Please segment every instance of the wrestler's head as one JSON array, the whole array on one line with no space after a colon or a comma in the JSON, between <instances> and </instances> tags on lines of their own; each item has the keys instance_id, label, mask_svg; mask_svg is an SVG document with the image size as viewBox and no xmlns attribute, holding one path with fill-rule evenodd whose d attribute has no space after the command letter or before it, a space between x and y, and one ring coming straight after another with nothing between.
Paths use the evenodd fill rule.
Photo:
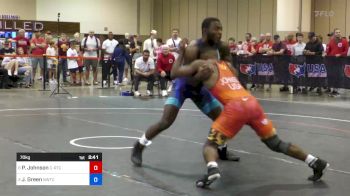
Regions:
<instances>
[{"instance_id":1,"label":"wrestler's head","mask_svg":"<svg viewBox=\"0 0 350 196\"><path fill-rule=\"evenodd\" d=\"M209 18L204 19L202 23L202 36L205 41L206 41L210 44L216 44L220 42L222 35L222 25L219 19L217 18L211 17L207 17Z\"/></svg>"}]
</instances>

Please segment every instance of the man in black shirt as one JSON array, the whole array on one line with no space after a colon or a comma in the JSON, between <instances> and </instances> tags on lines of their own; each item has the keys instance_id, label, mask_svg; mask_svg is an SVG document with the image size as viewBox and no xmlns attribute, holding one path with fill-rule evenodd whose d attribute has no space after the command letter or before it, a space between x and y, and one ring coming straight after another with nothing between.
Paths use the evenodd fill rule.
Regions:
<instances>
[{"instance_id":1,"label":"man in black shirt","mask_svg":"<svg viewBox=\"0 0 350 196\"><path fill-rule=\"evenodd\" d=\"M309 41L306 45L304 50L304 54L307 55L319 55L321 56L324 50L324 49L321 42L317 39L316 34L314 32L310 32L308 35Z\"/></svg>"},{"instance_id":2,"label":"man in black shirt","mask_svg":"<svg viewBox=\"0 0 350 196\"><path fill-rule=\"evenodd\" d=\"M8 71L2 67L1 66L2 61L4 57L0 56L0 75L2 75L2 78L0 82L0 88L4 88L8 89L9 88L8 84L9 80ZM11 48L9 44L11 43L7 40L6 40L4 44L4 48L0 49L0 55L2 55L11 54L15 52L14 49Z\"/></svg>"},{"instance_id":3,"label":"man in black shirt","mask_svg":"<svg viewBox=\"0 0 350 196\"><path fill-rule=\"evenodd\" d=\"M322 56L324 49L322 44L317 38L315 33L313 32L309 32L308 36L309 42L307 42L307 43L304 50L304 55L306 55L306 62L313 62L322 61ZM321 88L323 79L321 78L317 78L311 79L312 78L308 79L311 81L310 84L311 87L309 89L310 93L312 91L317 87L317 94L322 95L322 91Z\"/></svg>"},{"instance_id":4,"label":"man in black shirt","mask_svg":"<svg viewBox=\"0 0 350 196\"><path fill-rule=\"evenodd\" d=\"M4 44L4 48L0 49L0 55L11 54L15 52L13 48L11 48L9 44L11 43L7 40L6 40ZM3 59L2 55L0 58L0 61L4 60Z\"/></svg>"}]
</instances>

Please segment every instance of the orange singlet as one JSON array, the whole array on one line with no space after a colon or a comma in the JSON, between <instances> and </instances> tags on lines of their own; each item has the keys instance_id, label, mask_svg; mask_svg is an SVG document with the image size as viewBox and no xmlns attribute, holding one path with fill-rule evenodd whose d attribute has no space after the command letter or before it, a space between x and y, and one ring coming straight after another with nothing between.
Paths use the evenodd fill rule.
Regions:
<instances>
[{"instance_id":1,"label":"orange singlet","mask_svg":"<svg viewBox=\"0 0 350 196\"><path fill-rule=\"evenodd\" d=\"M229 66L226 62L220 61L216 63L218 70L218 79L215 85L210 90L213 96L217 98L224 106L223 110L219 117L215 120L212 126L212 130L217 131L227 138L233 138L245 124L250 125L255 131L262 139L270 137L275 134L275 130L273 126L271 121L267 119L262 108L254 96L253 96L247 91L243 87L240 83L238 79L232 72L228 66Z\"/></svg>"}]
</instances>

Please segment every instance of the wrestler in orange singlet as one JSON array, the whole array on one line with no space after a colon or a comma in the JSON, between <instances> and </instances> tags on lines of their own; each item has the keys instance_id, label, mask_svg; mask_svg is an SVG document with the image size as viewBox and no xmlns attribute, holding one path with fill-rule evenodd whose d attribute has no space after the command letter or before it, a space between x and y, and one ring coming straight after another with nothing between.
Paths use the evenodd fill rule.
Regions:
<instances>
[{"instance_id":1,"label":"wrestler in orange singlet","mask_svg":"<svg viewBox=\"0 0 350 196\"><path fill-rule=\"evenodd\" d=\"M224 108L221 114L213 123L208 137L203 149L203 153L208 169L208 173L202 178L196 182L197 186L202 188L209 186L212 182L221 177L216 161L218 157L217 152L217 147L234 137L244 125L250 125L261 139L271 150L282 153L305 162L313 169L314 174L307 179L313 181L318 181L322 176L324 171L329 165L327 162L310 154L304 153L302 149L295 145L285 142L279 138L271 121L266 116L262 108L254 96L253 96L243 88L236 76L236 72L227 62L221 61L217 61L217 51L211 50L202 53L201 59L209 59L207 60L197 60L186 66L181 66L186 44L186 38L181 44L181 50L179 59L174 65L171 73L172 77L190 77L199 72L208 73L206 78L197 78L205 87L209 89L213 96L219 100L223 104ZM209 34L221 34L222 27L220 22L216 21L210 25L209 31L213 31Z\"/></svg>"}]
</instances>

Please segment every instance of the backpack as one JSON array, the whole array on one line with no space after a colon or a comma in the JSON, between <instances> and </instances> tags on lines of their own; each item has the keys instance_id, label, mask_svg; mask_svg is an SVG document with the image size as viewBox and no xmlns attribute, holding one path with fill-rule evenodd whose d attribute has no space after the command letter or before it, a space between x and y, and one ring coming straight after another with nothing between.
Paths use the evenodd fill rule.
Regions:
<instances>
[{"instance_id":1,"label":"backpack","mask_svg":"<svg viewBox=\"0 0 350 196\"><path fill-rule=\"evenodd\" d=\"M85 52L86 45L88 37L89 36L87 36L84 41L84 46L82 50ZM97 37L95 36L94 35L96 43L96 48L99 48L98 41ZM97 50L97 54L99 57L99 50Z\"/></svg>"}]
</instances>

